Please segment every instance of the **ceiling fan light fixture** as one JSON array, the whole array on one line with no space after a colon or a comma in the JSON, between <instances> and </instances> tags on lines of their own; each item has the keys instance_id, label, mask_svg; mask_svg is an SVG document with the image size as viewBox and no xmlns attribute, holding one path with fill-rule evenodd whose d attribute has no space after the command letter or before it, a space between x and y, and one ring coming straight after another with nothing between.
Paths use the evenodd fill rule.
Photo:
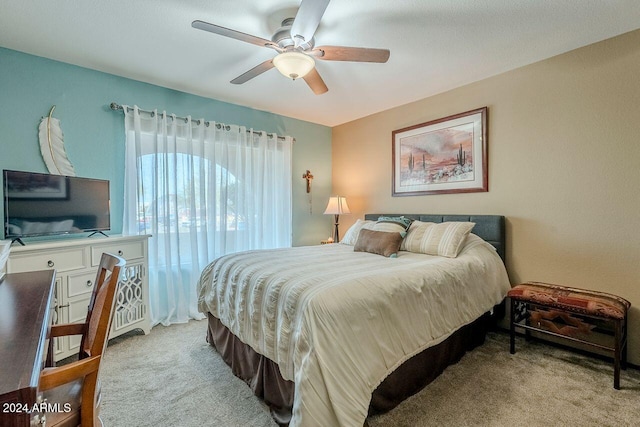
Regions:
<instances>
[{"instance_id":1,"label":"ceiling fan light fixture","mask_svg":"<svg viewBox=\"0 0 640 427\"><path fill-rule=\"evenodd\" d=\"M314 59L307 55L299 52L283 52L273 58L273 64L278 70L283 75L294 80L305 76L315 67L315 63Z\"/></svg>"}]
</instances>

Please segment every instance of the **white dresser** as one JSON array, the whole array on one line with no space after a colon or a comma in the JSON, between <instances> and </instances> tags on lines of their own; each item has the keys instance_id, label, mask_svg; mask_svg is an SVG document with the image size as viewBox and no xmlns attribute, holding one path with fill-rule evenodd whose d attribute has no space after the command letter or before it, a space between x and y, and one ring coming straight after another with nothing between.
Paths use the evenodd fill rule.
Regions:
<instances>
[{"instance_id":1,"label":"white dresser","mask_svg":"<svg viewBox=\"0 0 640 427\"><path fill-rule=\"evenodd\" d=\"M30 242L24 246L12 245L6 269L8 273L52 269L56 269L55 310L53 324L82 322L86 319L87 309L101 256L105 252L120 256L128 262L123 270L119 284L112 326L109 338L113 338L134 329L141 329L145 334L149 333L151 328L148 310L149 305L148 284L148 254L147 249L149 234L139 236L120 236L77 238ZM55 338L53 359L57 361L78 353L81 336Z\"/></svg>"}]
</instances>

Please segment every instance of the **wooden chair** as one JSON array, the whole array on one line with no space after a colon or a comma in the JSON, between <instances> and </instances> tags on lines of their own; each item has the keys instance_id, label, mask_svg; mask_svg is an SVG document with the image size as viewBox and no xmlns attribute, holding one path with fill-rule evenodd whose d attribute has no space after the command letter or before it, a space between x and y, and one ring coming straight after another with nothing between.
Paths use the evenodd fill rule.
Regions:
<instances>
[{"instance_id":1,"label":"wooden chair","mask_svg":"<svg viewBox=\"0 0 640 427\"><path fill-rule=\"evenodd\" d=\"M101 361L108 339L120 272L125 265L124 259L110 254L103 254L101 260L89 305L85 323L52 325L49 339L71 335L83 335L77 361L58 367L47 367L41 372L39 386L49 407L59 404L58 411L46 413L46 426L80 426L85 427L102 426L102 422L98 416L100 399L98 376Z\"/></svg>"}]
</instances>

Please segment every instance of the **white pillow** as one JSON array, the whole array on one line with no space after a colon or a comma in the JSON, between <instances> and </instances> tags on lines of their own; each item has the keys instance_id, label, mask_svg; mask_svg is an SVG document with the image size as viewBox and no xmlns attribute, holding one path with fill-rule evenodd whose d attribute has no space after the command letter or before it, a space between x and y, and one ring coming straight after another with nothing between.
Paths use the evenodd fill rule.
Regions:
<instances>
[{"instance_id":1,"label":"white pillow","mask_svg":"<svg viewBox=\"0 0 640 427\"><path fill-rule=\"evenodd\" d=\"M356 242L358 238L359 233L362 228L366 226L369 230L375 223L375 221L357 219L356 223L353 224L347 231L340 242L340 243L353 246Z\"/></svg>"},{"instance_id":2,"label":"white pillow","mask_svg":"<svg viewBox=\"0 0 640 427\"><path fill-rule=\"evenodd\" d=\"M457 257L468 235L475 225L473 222L454 222L432 223L428 222L414 221L411 225L401 245L401 250L432 255L444 256L452 258Z\"/></svg>"}]
</instances>

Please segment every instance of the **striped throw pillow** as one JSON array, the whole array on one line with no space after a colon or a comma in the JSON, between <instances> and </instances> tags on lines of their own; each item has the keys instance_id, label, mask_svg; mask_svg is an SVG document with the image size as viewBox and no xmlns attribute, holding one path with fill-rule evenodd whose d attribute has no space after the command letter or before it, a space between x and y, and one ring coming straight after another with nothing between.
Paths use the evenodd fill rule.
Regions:
<instances>
[{"instance_id":1,"label":"striped throw pillow","mask_svg":"<svg viewBox=\"0 0 640 427\"><path fill-rule=\"evenodd\" d=\"M476 224L472 222L454 222L432 223L428 222L414 221L402 243L401 250L453 258L457 257L468 235Z\"/></svg>"},{"instance_id":2,"label":"striped throw pillow","mask_svg":"<svg viewBox=\"0 0 640 427\"><path fill-rule=\"evenodd\" d=\"M405 232L410 226L413 221L413 220L404 216L396 216L390 217L384 216L380 216L377 222L378 224L383 223L395 223L400 225L404 228Z\"/></svg>"},{"instance_id":3,"label":"striped throw pillow","mask_svg":"<svg viewBox=\"0 0 640 427\"><path fill-rule=\"evenodd\" d=\"M387 221L379 221L372 224L368 224L364 226L364 228L376 231L387 232L398 232L403 238L406 234L407 228L403 225L399 223L395 222Z\"/></svg>"},{"instance_id":4,"label":"striped throw pillow","mask_svg":"<svg viewBox=\"0 0 640 427\"><path fill-rule=\"evenodd\" d=\"M391 217L380 216L376 222L372 225L366 225L364 228L376 231L391 232L398 232L404 238L406 235L407 230L413 220L403 216Z\"/></svg>"}]
</instances>

